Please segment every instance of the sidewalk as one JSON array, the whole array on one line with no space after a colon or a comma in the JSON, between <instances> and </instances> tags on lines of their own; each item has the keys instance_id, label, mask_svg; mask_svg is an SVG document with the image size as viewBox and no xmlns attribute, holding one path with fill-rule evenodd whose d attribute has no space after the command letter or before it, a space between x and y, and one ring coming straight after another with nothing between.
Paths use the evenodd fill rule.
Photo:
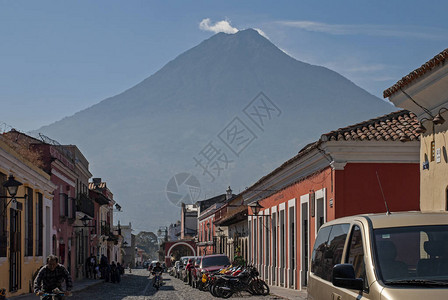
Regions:
<instances>
[{"instance_id":1,"label":"sidewalk","mask_svg":"<svg viewBox=\"0 0 448 300\"><path fill-rule=\"evenodd\" d=\"M271 294L285 299L298 300L306 300L307 298L307 292L302 290L303 291L294 290L276 286L269 286Z\"/></svg>"},{"instance_id":2,"label":"sidewalk","mask_svg":"<svg viewBox=\"0 0 448 300\"><path fill-rule=\"evenodd\" d=\"M104 280L102 279L81 279L83 280L74 281L74 285L72 291L73 292L77 292L83 290L87 288L104 282ZM6 299L13 300L33 300L40 299L33 293L27 293L29 294L24 294L17 296L11 296Z\"/></svg>"}]
</instances>

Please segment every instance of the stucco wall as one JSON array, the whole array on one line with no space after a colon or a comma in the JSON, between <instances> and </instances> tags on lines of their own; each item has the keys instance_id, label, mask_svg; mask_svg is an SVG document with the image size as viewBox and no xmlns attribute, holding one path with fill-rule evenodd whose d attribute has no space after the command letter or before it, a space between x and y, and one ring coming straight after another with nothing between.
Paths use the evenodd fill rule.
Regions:
<instances>
[{"instance_id":1,"label":"stucco wall","mask_svg":"<svg viewBox=\"0 0 448 300\"><path fill-rule=\"evenodd\" d=\"M422 211L447 211L447 198L448 176L448 157L447 153L448 141L448 122L446 122L442 125L438 125L435 127L436 131L435 135L432 134L431 122L424 123L428 131L422 136L420 154L421 190L421 201L420 205ZM440 150L440 162L437 162L437 157L431 162L431 142L434 141L435 151ZM425 161L429 161L429 169L423 170L423 164Z\"/></svg>"},{"instance_id":2,"label":"stucco wall","mask_svg":"<svg viewBox=\"0 0 448 300\"><path fill-rule=\"evenodd\" d=\"M391 164L359 163L350 163L345 166L344 170L337 170L335 176L335 198L336 218L365 213L379 213L386 212L385 204L377 178L377 172L379 177L384 194L391 212L398 211L419 210L419 193L420 188L419 177L420 177L418 164L406 164L402 163L398 164L390 163Z\"/></svg>"}]
</instances>

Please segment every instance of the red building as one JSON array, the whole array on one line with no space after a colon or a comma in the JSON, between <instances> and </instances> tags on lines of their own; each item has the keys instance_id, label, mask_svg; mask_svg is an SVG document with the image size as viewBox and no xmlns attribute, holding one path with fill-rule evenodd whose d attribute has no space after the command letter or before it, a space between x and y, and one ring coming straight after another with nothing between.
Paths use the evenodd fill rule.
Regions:
<instances>
[{"instance_id":1,"label":"red building","mask_svg":"<svg viewBox=\"0 0 448 300\"><path fill-rule=\"evenodd\" d=\"M307 285L307 274L312 249L319 227L327 221L346 216L365 213L386 213L384 197L391 212L413 210L419 210L419 135L414 132L419 123L414 115L406 111L400 111L324 134L319 140L304 147L298 154L264 177L242 193L243 201L250 206L248 224L250 234L249 245L250 261L259 268L261 276L270 284L295 289L301 289Z\"/></svg>"}]
</instances>

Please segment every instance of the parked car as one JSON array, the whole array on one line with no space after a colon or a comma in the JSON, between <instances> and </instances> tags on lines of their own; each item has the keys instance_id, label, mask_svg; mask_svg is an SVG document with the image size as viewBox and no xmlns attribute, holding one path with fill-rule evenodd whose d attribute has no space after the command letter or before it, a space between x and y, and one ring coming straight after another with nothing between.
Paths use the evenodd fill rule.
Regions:
<instances>
[{"instance_id":1,"label":"parked car","mask_svg":"<svg viewBox=\"0 0 448 300\"><path fill-rule=\"evenodd\" d=\"M214 255L209 255L200 257L196 264L195 269L193 273L193 285L196 287L200 287L202 282L202 275L205 273L212 273L217 271L225 267L230 265L230 261L227 255L221 254L216 254Z\"/></svg>"},{"instance_id":2,"label":"parked car","mask_svg":"<svg viewBox=\"0 0 448 300\"><path fill-rule=\"evenodd\" d=\"M405 299L409 300L420 299L448 299L448 213L441 213L402 212L404 213L362 215L343 218L328 222L321 227L316 238L311 260L311 268L309 272L308 299Z\"/></svg>"}]
</instances>

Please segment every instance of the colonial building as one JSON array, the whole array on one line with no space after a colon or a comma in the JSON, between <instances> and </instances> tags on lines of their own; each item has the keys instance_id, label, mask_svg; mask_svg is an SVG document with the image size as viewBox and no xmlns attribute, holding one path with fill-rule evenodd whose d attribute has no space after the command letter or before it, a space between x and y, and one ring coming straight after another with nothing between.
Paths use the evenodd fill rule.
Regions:
<instances>
[{"instance_id":1,"label":"colonial building","mask_svg":"<svg viewBox=\"0 0 448 300\"><path fill-rule=\"evenodd\" d=\"M312 249L319 227L329 220L346 216L364 213L386 213L388 209L392 212L419 209L419 136L415 131L418 125L415 115L406 111L399 111L381 117L323 134L319 140L306 146L295 156L261 179L242 193L245 204L249 205L249 260L259 268L262 277L270 284L295 289L301 289L307 286L307 274Z\"/></svg>"},{"instance_id":2,"label":"colonial building","mask_svg":"<svg viewBox=\"0 0 448 300\"><path fill-rule=\"evenodd\" d=\"M415 113L420 121L417 131L421 133L420 160L420 207L422 211L448 211L448 169L447 140L448 122L444 122L448 115L448 100L447 96L448 86L448 66L446 63L448 56L448 49L445 49L420 67L408 74L391 87L384 91L383 96L391 101L395 106L409 110Z\"/></svg>"},{"instance_id":3,"label":"colonial building","mask_svg":"<svg viewBox=\"0 0 448 300\"><path fill-rule=\"evenodd\" d=\"M76 183L78 176L75 172L75 161L73 155L68 147L60 145L56 142L43 135L38 139L17 131L13 130L4 134L3 136L10 139L33 152L38 157L41 162L40 168L51 176L51 182L58 188L53 192L54 196L53 203L52 227L51 231L52 247L45 255L53 254L59 256L59 262L64 265L71 274L73 278L76 278L76 255L75 249L71 247L76 239L74 232L74 223L76 219Z\"/></svg>"},{"instance_id":4,"label":"colonial building","mask_svg":"<svg viewBox=\"0 0 448 300\"><path fill-rule=\"evenodd\" d=\"M191 240L197 235L198 215L198 207L194 204L189 204L181 203L181 217L180 240Z\"/></svg>"},{"instance_id":5,"label":"colonial building","mask_svg":"<svg viewBox=\"0 0 448 300\"><path fill-rule=\"evenodd\" d=\"M217 241L216 252L226 254L232 262L236 256L242 256L247 263L248 259L248 227L247 216L248 210L247 205L244 205L242 195L238 195L234 196L215 213L215 220L214 222L217 229Z\"/></svg>"},{"instance_id":6,"label":"colonial building","mask_svg":"<svg viewBox=\"0 0 448 300\"><path fill-rule=\"evenodd\" d=\"M230 193L224 194L211 198L197 202L196 205L198 208L198 236L197 251L198 255L204 255L216 253L216 242L217 238L216 233L216 229L214 224L215 218L215 214L232 197L231 191L230 189Z\"/></svg>"},{"instance_id":7,"label":"colonial building","mask_svg":"<svg viewBox=\"0 0 448 300\"><path fill-rule=\"evenodd\" d=\"M52 209L53 192L57 187L51 182L50 175L41 169L42 161L30 159L33 155L27 147L21 147L14 143L5 135L0 137L0 194L3 198L0 198L0 286L7 289L6 297L14 296L30 292L33 275L39 267L44 264L45 256L52 251L51 240L53 207ZM13 175L15 180L21 182L16 195L16 201L12 201L5 188L3 188L3 183L8 179L8 175Z\"/></svg>"},{"instance_id":8,"label":"colonial building","mask_svg":"<svg viewBox=\"0 0 448 300\"><path fill-rule=\"evenodd\" d=\"M128 266L134 267L135 259L135 237L132 233L133 229L132 228L131 222L130 221L129 225L121 225L121 233L122 237L123 237L121 246L122 256L122 263L124 267L130 267Z\"/></svg>"},{"instance_id":9,"label":"colonial building","mask_svg":"<svg viewBox=\"0 0 448 300\"><path fill-rule=\"evenodd\" d=\"M117 241L118 243L118 236L114 234L113 229L113 208L115 204L112 193L107 186L106 182L102 182L100 178L93 178L93 182L89 182L89 189L97 194L101 194L101 196L96 198L101 204L95 218L97 221L97 231L98 235L97 254L99 258L102 255L104 255L108 258L110 262L114 261L115 257L114 252L114 246Z\"/></svg>"}]
</instances>

